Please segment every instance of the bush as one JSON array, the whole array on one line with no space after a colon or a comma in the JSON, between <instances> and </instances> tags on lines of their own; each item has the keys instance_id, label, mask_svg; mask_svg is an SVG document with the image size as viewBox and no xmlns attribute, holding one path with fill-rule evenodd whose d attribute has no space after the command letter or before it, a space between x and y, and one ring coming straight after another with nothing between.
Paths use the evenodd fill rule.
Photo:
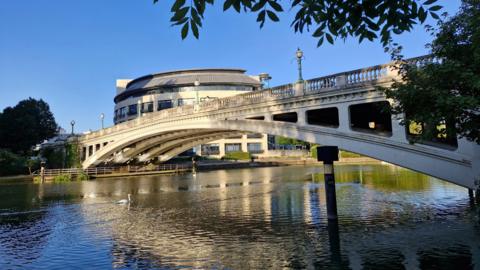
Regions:
<instances>
[{"instance_id":1,"label":"bush","mask_svg":"<svg viewBox=\"0 0 480 270\"><path fill-rule=\"evenodd\" d=\"M77 175L76 180L81 181L85 181L90 179L89 175L83 172L81 173L80 173Z\"/></svg>"},{"instance_id":2,"label":"bush","mask_svg":"<svg viewBox=\"0 0 480 270\"><path fill-rule=\"evenodd\" d=\"M361 155L356 153L345 151L340 151L340 156L343 158L349 158L364 157Z\"/></svg>"},{"instance_id":3,"label":"bush","mask_svg":"<svg viewBox=\"0 0 480 270\"><path fill-rule=\"evenodd\" d=\"M79 151L80 151L79 147L77 143L68 143L65 145L66 155L66 162L65 167L70 168L80 168L81 166L81 162L80 155Z\"/></svg>"},{"instance_id":4,"label":"bush","mask_svg":"<svg viewBox=\"0 0 480 270\"><path fill-rule=\"evenodd\" d=\"M62 174L55 176L53 179L54 182L68 182L72 181L72 176L69 174Z\"/></svg>"},{"instance_id":5,"label":"bush","mask_svg":"<svg viewBox=\"0 0 480 270\"><path fill-rule=\"evenodd\" d=\"M312 145L310 149L311 157L315 159L317 159L317 147L319 147L319 145Z\"/></svg>"},{"instance_id":6,"label":"bush","mask_svg":"<svg viewBox=\"0 0 480 270\"><path fill-rule=\"evenodd\" d=\"M0 176L16 175L21 174L28 174L28 170L26 164L26 160L25 158L4 149L0 149Z\"/></svg>"},{"instance_id":7,"label":"bush","mask_svg":"<svg viewBox=\"0 0 480 270\"><path fill-rule=\"evenodd\" d=\"M49 147L42 149L41 154L47 161L46 163L48 167L52 169L57 168L62 168L64 167L65 159L65 154L63 149L58 147Z\"/></svg>"},{"instance_id":8,"label":"bush","mask_svg":"<svg viewBox=\"0 0 480 270\"><path fill-rule=\"evenodd\" d=\"M251 158L251 154L248 152L244 152L239 151L235 152L232 152L226 153L223 159L230 160L250 160Z\"/></svg>"}]
</instances>

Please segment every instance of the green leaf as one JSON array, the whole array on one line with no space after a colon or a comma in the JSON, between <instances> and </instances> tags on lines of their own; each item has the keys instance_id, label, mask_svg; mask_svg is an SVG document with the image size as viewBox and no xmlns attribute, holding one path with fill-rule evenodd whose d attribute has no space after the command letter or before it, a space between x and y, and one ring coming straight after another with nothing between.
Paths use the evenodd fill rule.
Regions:
<instances>
[{"instance_id":1,"label":"green leaf","mask_svg":"<svg viewBox=\"0 0 480 270\"><path fill-rule=\"evenodd\" d=\"M424 2L424 5L430 5L436 2L438 0L428 0Z\"/></svg>"},{"instance_id":2,"label":"green leaf","mask_svg":"<svg viewBox=\"0 0 480 270\"><path fill-rule=\"evenodd\" d=\"M189 22L185 23L183 27L182 26L181 35L182 39L185 39L187 37L189 28L188 26L189 24L187 23Z\"/></svg>"},{"instance_id":3,"label":"green leaf","mask_svg":"<svg viewBox=\"0 0 480 270\"><path fill-rule=\"evenodd\" d=\"M231 7L234 1L235 0L227 0L224 2L223 9L225 11Z\"/></svg>"},{"instance_id":4,"label":"green leaf","mask_svg":"<svg viewBox=\"0 0 480 270\"><path fill-rule=\"evenodd\" d=\"M260 24L260 28L262 28L264 24L265 20L265 10L262 10L262 11L258 13L257 20L257 22L261 22Z\"/></svg>"},{"instance_id":5,"label":"green leaf","mask_svg":"<svg viewBox=\"0 0 480 270\"><path fill-rule=\"evenodd\" d=\"M241 9L240 0L236 0L233 2L233 6L235 10L239 13L240 13Z\"/></svg>"},{"instance_id":6,"label":"green leaf","mask_svg":"<svg viewBox=\"0 0 480 270\"><path fill-rule=\"evenodd\" d=\"M279 20L279 19L275 13L269 10L267 10L268 17L273 21L278 22Z\"/></svg>"},{"instance_id":7,"label":"green leaf","mask_svg":"<svg viewBox=\"0 0 480 270\"><path fill-rule=\"evenodd\" d=\"M201 18L202 17L203 19L203 15L205 10L205 5L206 1L202 0L194 0L194 3L197 10Z\"/></svg>"},{"instance_id":8,"label":"green leaf","mask_svg":"<svg viewBox=\"0 0 480 270\"><path fill-rule=\"evenodd\" d=\"M424 7L420 7L418 12L418 16L421 23L424 23L426 19L427 15L427 14L423 8Z\"/></svg>"},{"instance_id":9,"label":"green leaf","mask_svg":"<svg viewBox=\"0 0 480 270\"><path fill-rule=\"evenodd\" d=\"M430 12L430 16L433 17L433 18L438 20L439 19L440 19L438 15L436 13L432 12Z\"/></svg>"},{"instance_id":10,"label":"green leaf","mask_svg":"<svg viewBox=\"0 0 480 270\"><path fill-rule=\"evenodd\" d=\"M259 10L265 6L266 2L265 0L261 0L254 5L253 6L251 9L251 11L255 12Z\"/></svg>"},{"instance_id":11,"label":"green leaf","mask_svg":"<svg viewBox=\"0 0 480 270\"><path fill-rule=\"evenodd\" d=\"M179 21L176 21L176 22L172 24L172 26L177 25L181 25L188 21L189 18L184 18Z\"/></svg>"},{"instance_id":12,"label":"green leaf","mask_svg":"<svg viewBox=\"0 0 480 270\"><path fill-rule=\"evenodd\" d=\"M190 21L191 28L194 35L196 39L199 39L199 31L197 26L194 21Z\"/></svg>"},{"instance_id":13,"label":"green leaf","mask_svg":"<svg viewBox=\"0 0 480 270\"><path fill-rule=\"evenodd\" d=\"M196 9L192 8L191 9L191 19L197 24L201 26L201 20Z\"/></svg>"},{"instance_id":14,"label":"green leaf","mask_svg":"<svg viewBox=\"0 0 480 270\"><path fill-rule=\"evenodd\" d=\"M433 6L429 8L429 11L437 11L443 8L441 7L443 6L435 5L437 6Z\"/></svg>"},{"instance_id":15,"label":"green leaf","mask_svg":"<svg viewBox=\"0 0 480 270\"><path fill-rule=\"evenodd\" d=\"M322 27L318 27L315 32L314 32L312 36L315 37L319 37L324 35L324 32Z\"/></svg>"},{"instance_id":16,"label":"green leaf","mask_svg":"<svg viewBox=\"0 0 480 270\"><path fill-rule=\"evenodd\" d=\"M268 1L269 4L274 10L278 12L282 12L283 10L283 9L280 4L279 4L275 1Z\"/></svg>"},{"instance_id":17,"label":"green leaf","mask_svg":"<svg viewBox=\"0 0 480 270\"><path fill-rule=\"evenodd\" d=\"M172 5L171 11L174 12L175 12L181 8L179 7L182 7L185 3L186 0L178 0L173 4L175 5Z\"/></svg>"},{"instance_id":18,"label":"green leaf","mask_svg":"<svg viewBox=\"0 0 480 270\"><path fill-rule=\"evenodd\" d=\"M189 9L189 7L185 7L183 8L178 10L171 19L171 21L179 21L183 19L187 13Z\"/></svg>"},{"instance_id":19,"label":"green leaf","mask_svg":"<svg viewBox=\"0 0 480 270\"><path fill-rule=\"evenodd\" d=\"M334 44L334 41L332 36L328 33L325 34L325 35L327 39L327 40L330 44Z\"/></svg>"},{"instance_id":20,"label":"green leaf","mask_svg":"<svg viewBox=\"0 0 480 270\"><path fill-rule=\"evenodd\" d=\"M241 3L245 6L243 7L248 8L251 9L252 7L252 1L250 0L241 0Z\"/></svg>"},{"instance_id":21,"label":"green leaf","mask_svg":"<svg viewBox=\"0 0 480 270\"><path fill-rule=\"evenodd\" d=\"M317 47L319 47L323 44L324 40L324 37L320 38L317 44Z\"/></svg>"}]
</instances>

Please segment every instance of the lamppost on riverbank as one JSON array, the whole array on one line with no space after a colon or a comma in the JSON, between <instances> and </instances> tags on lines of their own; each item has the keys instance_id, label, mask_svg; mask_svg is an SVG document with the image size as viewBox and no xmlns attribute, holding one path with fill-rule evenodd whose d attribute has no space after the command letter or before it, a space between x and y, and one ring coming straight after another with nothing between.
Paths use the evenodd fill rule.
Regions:
<instances>
[{"instance_id":1,"label":"lamppost on riverbank","mask_svg":"<svg viewBox=\"0 0 480 270\"><path fill-rule=\"evenodd\" d=\"M71 126L71 135L74 135L74 129L75 121L73 120L70 122Z\"/></svg>"},{"instance_id":2,"label":"lamppost on riverbank","mask_svg":"<svg viewBox=\"0 0 480 270\"><path fill-rule=\"evenodd\" d=\"M303 82L302 71L302 65L303 51L298 48L297 47L296 56L298 67L298 82Z\"/></svg>"},{"instance_id":3,"label":"lamppost on riverbank","mask_svg":"<svg viewBox=\"0 0 480 270\"><path fill-rule=\"evenodd\" d=\"M102 113L100 114L101 124L101 129L104 129L104 117L105 117L104 113Z\"/></svg>"}]
</instances>

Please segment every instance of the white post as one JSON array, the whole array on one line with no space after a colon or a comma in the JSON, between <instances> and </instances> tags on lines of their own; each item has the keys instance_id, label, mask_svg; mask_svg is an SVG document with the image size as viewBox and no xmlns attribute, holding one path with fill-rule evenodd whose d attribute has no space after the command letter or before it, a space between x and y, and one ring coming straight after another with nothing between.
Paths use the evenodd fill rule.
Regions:
<instances>
[{"instance_id":1,"label":"white post","mask_svg":"<svg viewBox=\"0 0 480 270\"><path fill-rule=\"evenodd\" d=\"M347 76L344 74L337 76L336 79L336 86L339 87L343 87L347 85Z\"/></svg>"},{"instance_id":2,"label":"white post","mask_svg":"<svg viewBox=\"0 0 480 270\"><path fill-rule=\"evenodd\" d=\"M305 94L305 82L303 81L300 81L296 82L294 86L295 96L304 96Z\"/></svg>"}]
</instances>

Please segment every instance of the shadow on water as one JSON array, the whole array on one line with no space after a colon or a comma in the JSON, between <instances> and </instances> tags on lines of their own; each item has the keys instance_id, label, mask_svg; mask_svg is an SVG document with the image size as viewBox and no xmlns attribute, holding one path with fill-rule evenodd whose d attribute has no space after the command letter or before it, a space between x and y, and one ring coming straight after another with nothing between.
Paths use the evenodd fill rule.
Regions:
<instances>
[{"instance_id":1,"label":"shadow on water","mask_svg":"<svg viewBox=\"0 0 480 270\"><path fill-rule=\"evenodd\" d=\"M0 202L0 265L10 269L14 266L46 268L59 265L77 267L118 268L218 268L241 269L287 268L296 269L411 269L450 269L454 265L466 270L479 266L480 232L476 211L470 204L466 190L423 175L389 166L337 166L336 171L339 220L333 223L326 218L325 195L321 167L283 167L204 172L195 175L153 176L41 185L23 184L1 186L0 195L7 199ZM118 205L113 203L131 193L133 198L131 205ZM65 261L65 254L70 257Z\"/></svg>"}]
</instances>

